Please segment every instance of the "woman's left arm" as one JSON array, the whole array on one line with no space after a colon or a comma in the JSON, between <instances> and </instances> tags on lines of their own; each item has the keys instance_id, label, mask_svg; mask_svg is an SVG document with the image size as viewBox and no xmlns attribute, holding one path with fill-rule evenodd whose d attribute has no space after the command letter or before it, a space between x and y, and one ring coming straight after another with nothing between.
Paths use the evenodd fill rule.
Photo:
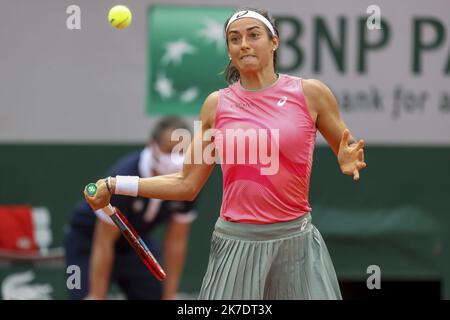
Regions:
<instances>
[{"instance_id":1,"label":"woman's left arm","mask_svg":"<svg viewBox=\"0 0 450 320\"><path fill-rule=\"evenodd\" d=\"M302 80L305 97L311 114L315 119L317 128L326 140L337 157L338 162L341 170L344 174L353 176L354 181L359 180L359 171L365 168L366 164L364 160L364 140L356 141L351 134L341 117L336 99L330 89L319 80L310 79L308 80Z\"/></svg>"}]
</instances>

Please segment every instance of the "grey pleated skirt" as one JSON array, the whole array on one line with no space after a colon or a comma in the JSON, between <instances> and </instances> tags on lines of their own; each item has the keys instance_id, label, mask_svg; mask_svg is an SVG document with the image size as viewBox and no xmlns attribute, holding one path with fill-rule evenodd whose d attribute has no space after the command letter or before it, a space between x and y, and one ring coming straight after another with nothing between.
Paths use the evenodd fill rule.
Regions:
<instances>
[{"instance_id":1,"label":"grey pleated skirt","mask_svg":"<svg viewBox=\"0 0 450 320\"><path fill-rule=\"evenodd\" d=\"M229 222L219 218L212 236L212 243L208 266L198 298L203 299L229 300L234 299L250 300L275 299L342 299L335 271L326 246L320 233L311 223L311 215L308 214L292 221L270 224L253 224Z\"/></svg>"}]
</instances>

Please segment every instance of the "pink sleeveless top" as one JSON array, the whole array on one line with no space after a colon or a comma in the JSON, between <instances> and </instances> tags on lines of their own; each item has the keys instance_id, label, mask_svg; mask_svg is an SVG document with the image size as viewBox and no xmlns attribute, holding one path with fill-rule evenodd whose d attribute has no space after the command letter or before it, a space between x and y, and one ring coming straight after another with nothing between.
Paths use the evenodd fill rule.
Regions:
<instances>
[{"instance_id":1,"label":"pink sleeveless top","mask_svg":"<svg viewBox=\"0 0 450 320\"><path fill-rule=\"evenodd\" d=\"M247 223L265 224L293 220L311 211L309 203L309 188L312 159L316 137L316 128L308 110L300 78L280 74L278 80L270 87L257 91L247 91L237 82L224 89L220 90L215 123L215 145L220 158L223 175L223 195L220 215L224 220Z\"/></svg>"}]
</instances>

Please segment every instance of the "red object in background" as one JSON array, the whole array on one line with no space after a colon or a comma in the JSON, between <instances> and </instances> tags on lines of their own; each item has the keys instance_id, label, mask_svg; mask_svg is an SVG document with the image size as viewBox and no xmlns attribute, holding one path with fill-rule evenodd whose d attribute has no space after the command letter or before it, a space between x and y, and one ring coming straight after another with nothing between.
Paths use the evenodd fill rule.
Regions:
<instances>
[{"instance_id":1,"label":"red object in background","mask_svg":"<svg viewBox=\"0 0 450 320\"><path fill-rule=\"evenodd\" d=\"M24 253L35 253L39 250L35 239L33 223L32 206L26 205L6 205L0 206L0 250L9 250Z\"/></svg>"}]
</instances>

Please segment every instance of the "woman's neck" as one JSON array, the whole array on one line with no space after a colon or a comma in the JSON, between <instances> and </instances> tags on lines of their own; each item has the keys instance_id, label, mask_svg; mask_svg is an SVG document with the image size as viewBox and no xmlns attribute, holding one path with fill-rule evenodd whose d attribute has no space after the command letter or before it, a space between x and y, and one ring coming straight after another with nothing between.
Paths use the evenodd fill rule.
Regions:
<instances>
[{"instance_id":1,"label":"woman's neck","mask_svg":"<svg viewBox=\"0 0 450 320\"><path fill-rule=\"evenodd\" d=\"M278 78L278 74L277 74L272 70L267 70L267 71L254 74L245 74L241 73L240 78L240 85L246 90L260 90L272 86L276 82Z\"/></svg>"}]
</instances>

